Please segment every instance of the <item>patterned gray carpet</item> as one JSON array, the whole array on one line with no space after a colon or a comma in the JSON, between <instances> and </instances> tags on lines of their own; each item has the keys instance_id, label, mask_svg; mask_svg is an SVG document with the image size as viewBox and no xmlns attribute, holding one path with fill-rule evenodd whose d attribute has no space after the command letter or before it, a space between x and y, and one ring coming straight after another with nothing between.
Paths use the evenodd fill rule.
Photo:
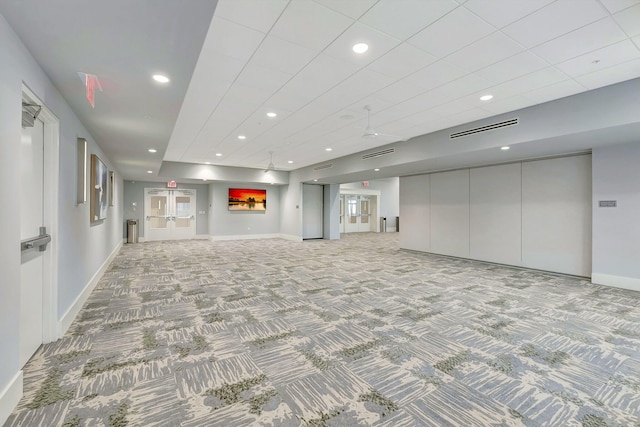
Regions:
<instances>
[{"instance_id":1,"label":"patterned gray carpet","mask_svg":"<svg viewBox=\"0 0 640 427\"><path fill-rule=\"evenodd\" d=\"M347 235L339 241L290 242L281 239L220 242L198 241L164 242L125 245L64 338L42 347L25 369L25 395L6 426L382 426L640 426L640 294L593 285L586 280L399 250L396 233Z\"/></svg>"}]
</instances>

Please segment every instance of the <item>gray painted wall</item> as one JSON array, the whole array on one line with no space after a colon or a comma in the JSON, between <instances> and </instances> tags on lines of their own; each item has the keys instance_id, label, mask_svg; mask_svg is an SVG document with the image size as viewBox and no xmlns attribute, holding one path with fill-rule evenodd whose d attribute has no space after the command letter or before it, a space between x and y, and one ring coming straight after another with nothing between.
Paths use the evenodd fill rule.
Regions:
<instances>
[{"instance_id":1,"label":"gray painted wall","mask_svg":"<svg viewBox=\"0 0 640 427\"><path fill-rule=\"evenodd\" d=\"M144 217L144 188L165 188L167 184L160 182L130 181L124 181L124 216L122 224L123 237L126 238L127 229L126 220L131 219L137 219L139 226L139 236L144 238L144 228L145 224ZM209 212L209 192L207 184L187 184L179 183L177 188L186 189L196 189L196 195L197 214L196 231L196 235L205 235L209 234L208 214ZM135 202L136 206L132 206Z\"/></svg>"},{"instance_id":2,"label":"gray painted wall","mask_svg":"<svg viewBox=\"0 0 640 427\"><path fill-rule=\"evenodd\" d=\"M210 212L209 223L209 234L214 238L227 236L246 236L280 234L280 186L240 183L211 183L209 187ZM267 210L262 212L228 211L228 188L242 188L267 189Z\"/></svg>"},{"instance_id":3,"label":"gray painted wall","mask_svg":"<svg viewBox=\"0 0 640 427\"><path fill-rule=\"evenodd\" d=\"M593 279L594 283L610 284L640 291L640 136L638 142L593 150ZM617 208L599 208L599 200L617 200Z\"/></svg>"},{"instance_id":4,"label":"gray painted wall","mask_svg":"<svg viewBox=\"0 0 640 427\"><path fill-rule=\"evenodd\" d=\"M100 268L121 242L122 206L119 200L108 212L108 217L104 222L91 226L89 220L89 203L76 206L76 139L81 136L87 139L90 153L97 153L111 171L113 166L83 126L65 101L1 15L0 16L0 105L0 151L7 154L0 156L0 179L9 185L0 186L0 199L6 201L15 198L15 177L19 176L18 169L19 164L14 157L21 137L21 94L23 81L60 120L59 148L58 217L58 230L53 230L53 244L57 246L58 262L56 266L58 287L57 316L58 320L66 313ZM19 371L19 314L20 254L17 249L20 241L20 216L14 211L5 208L0 214L0 259L2 263L2 283L0 290L0 392L12 383ZM117 174L116 186L122 190L122 181Z\"/></svg>"}]
</instances>

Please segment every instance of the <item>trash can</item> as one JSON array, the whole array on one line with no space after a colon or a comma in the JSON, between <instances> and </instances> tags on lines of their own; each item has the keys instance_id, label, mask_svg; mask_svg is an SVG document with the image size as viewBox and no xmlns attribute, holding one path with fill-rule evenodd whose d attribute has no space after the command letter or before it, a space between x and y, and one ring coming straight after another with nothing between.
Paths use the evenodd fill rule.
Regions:
<instances>
[{"instance_id":1,"label":"trash can","mask_svg":"<svg viewBox=\"0 0 640 427\"><path fill-rule=\"evenodd\" d=\"M401 231L399 229L399 216L397 216L395 217L396 225L396 232L397 232Z\"/></svg>"},{"instance_id":2,"label":"trash can","mask_svg":"<svg viewBox=\"0 0 640 427\"><path fill-rule=\"evenodd\" d=\"M386 224L386 217L381 217L380 220L380 232L385 232L387 231Z\"/></svg>"},{"instance_id":3,"label":"trash can","mask_svg":"<svg viewBox=\"0 0 640 427\"><path fill-rule=\"evenodd\" d=\"M138 243L138 220L134 219L128 219L127 222L127 243Z\"/></svg>"}]
</instances>

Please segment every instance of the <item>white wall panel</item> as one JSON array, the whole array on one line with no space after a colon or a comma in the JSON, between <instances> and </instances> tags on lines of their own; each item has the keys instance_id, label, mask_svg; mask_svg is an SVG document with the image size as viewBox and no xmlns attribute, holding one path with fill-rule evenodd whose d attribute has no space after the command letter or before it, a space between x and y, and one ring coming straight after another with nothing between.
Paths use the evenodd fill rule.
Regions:
<instances>
[{"instance_id":1,"label":"white wall panel","mask_svg":"<svg viewBox=\"0 0 640 427\"><path fill-rule=\"evenodd\" d=\"M431 195L431 252L447 255L462 257L469 257L469 169L431 174Z\"/></svg>"},{"instance_id":2,"label":"white wall panel","mask_svg":"<svg viewBox=\"0 0 640 427\"><path fill-rule=\"evenodd\" d=\"M421 251L430 251L430 175L416 175L418 176L401 177L399 187L399 214L402 225L400 228L399 237L400 248Z\"/></svg>"},{"instance_id":3,"label":"white wall panel","mask_svg":"<svg viewBox=\"0 0 640 427\"><path fill-rule=\"evenodd\" d=\"M583 155L522 163L523 173L522 251L523 266L538 269L583 276L591 276L591 226L592 222L591 199L591 155Z\"/></svg>"},{"instance_id":4,"label":"white wall panel","mask_svg":"<svg viewBox=\"0 0 640 427\"><path fill-rule=\"evenodd\" d=\"M521 177L521 163L470 169L470 257L481 260L512 265L521 265L521 200L522 196Z\"/></svg>"}]
</instances>

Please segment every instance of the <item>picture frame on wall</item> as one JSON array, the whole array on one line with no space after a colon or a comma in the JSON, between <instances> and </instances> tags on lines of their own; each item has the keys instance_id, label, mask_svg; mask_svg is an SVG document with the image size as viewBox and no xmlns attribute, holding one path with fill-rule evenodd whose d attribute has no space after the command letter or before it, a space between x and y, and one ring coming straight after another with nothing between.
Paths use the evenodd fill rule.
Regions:
<instances>
[{"instance_id":1,"label":"picture frame on wall","mask_svg":"<svg viewBox=\"0 0 640 427\"><path fill-rule=\"evenodd\" d=\"M88 158L87 153L87 142L85 138L77 138L77 197L76 204L78 205L86 203L87 195L87 163Z\"/></svg>"},{"instance_id":2,"label":"picture frame on wall","mask_svg":"<svg viewBox=\"0 0 640 427\"><path fill-rule=\"evenodd\" d=\"M265 189L229 188L228 199L228 211L253 211L255 212L266 211L267 203L267 193Z\"/></svg>"},{"instance_id":3,"label":"picture frame on wall","mask_svg":"<svg viewBox=\"0 0 640 427\"><path fill-rule=\"evenodd\" d=\"M116 189L115 184L115 172L113 171L109 171L109 185L108 183L109 189L109 205L110 207L114 206L115 193Z\"/></svg>"},{"instance_id":4,"label":"picture frame on wall","mask_svg":"<svg viewBox=\"0 0 640 427\"><path fill-rule=\"evenodd\" d=\"M91 195L90 220L92 223L101 221L107 218L108 197L108 171L106 166L99 158L96 154L91 154Z\"/></svg>"}]
</instances>

